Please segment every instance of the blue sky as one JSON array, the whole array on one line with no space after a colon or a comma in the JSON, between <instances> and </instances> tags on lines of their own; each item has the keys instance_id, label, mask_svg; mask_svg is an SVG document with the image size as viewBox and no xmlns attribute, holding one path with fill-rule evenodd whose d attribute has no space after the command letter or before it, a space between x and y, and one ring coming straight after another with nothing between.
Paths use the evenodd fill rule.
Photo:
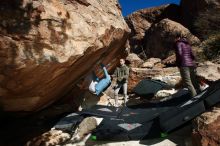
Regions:
<instances>
[{"instance_id":1,"label":"blue sky","mask_svg":"<svg viewBox=\"0 0 220 146\"><path fill-rule=\"evenodd\" d=\"M150 7L159 6L163 4L167 4L172 3L179 4L180 2L180 0L118 0L122 8L123 17L124 16L126 16L131 13L137 10Z\"/></svg>"}]
</instances>

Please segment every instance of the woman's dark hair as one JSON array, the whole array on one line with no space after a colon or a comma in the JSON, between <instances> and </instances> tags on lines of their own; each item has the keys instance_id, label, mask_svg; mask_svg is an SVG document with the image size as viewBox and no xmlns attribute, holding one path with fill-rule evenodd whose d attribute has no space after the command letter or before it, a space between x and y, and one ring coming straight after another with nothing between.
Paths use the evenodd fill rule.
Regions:
<instances>
[{"instance_id":1,"label":"woman's dark hair","mask_svg":"<svg viewBox=\"0 0 220 146\"><path fill-rule=\"evenodd\" d=\"M130 61L126 59L125 62L126 65L130 65L132 63Z\"/></svg>"},{"instance_id":2,"label":"woman's dark hair","mask_svg":"<svg viewBox=\"0 0 220 146\"><path fill-rule=\"evenodd\" d=\"M178 38L181 37L179 38L183 37L182 33L178 32L175 34L175 38Z\"/></svg>"}]
</instances>

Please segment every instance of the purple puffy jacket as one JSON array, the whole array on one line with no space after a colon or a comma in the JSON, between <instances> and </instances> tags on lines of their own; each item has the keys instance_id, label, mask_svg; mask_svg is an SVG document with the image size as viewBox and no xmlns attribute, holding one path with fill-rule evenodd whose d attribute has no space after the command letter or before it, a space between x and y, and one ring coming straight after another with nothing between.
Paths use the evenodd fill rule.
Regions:
<instances>
[{"instance_id":1,"label":"purple puffy jacket","mask_svg":"<svg viewBox=\"0 0 220 146\"><path fill-rule=\"evenodd\" d=\"M176 54L176 62L178 67L190 67L195 66L194 59L195 61L195 58L192 52L192 49L190 45L186 39L184 38L181 39L176 42L175 52Z\"/></svg>"}]
</instances>

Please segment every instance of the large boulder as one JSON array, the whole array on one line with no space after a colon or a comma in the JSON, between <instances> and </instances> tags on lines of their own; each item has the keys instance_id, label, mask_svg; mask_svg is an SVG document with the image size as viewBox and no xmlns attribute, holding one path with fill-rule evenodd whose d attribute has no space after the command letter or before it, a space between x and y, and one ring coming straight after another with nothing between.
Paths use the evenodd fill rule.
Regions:
<instances>
[{"instance_id":1,"label":"large boulder","mask_svg":"<svg viewBox=\"0 0 220 146\"><path fill-rule=\"evenodd\" d=\"M141 81L144 79L152 79L159 80L165 82L170 85L172 86L176 86L180 81L181 79L179 71L177 67L171 67L167 68L155 68L151 69L147 68L131 68L130 71L129 79L128 84L128 91L131 92L132 92L134 87Z\"/></svg>"},{"instance_id":2,"label":"large boulder","mask_svg":"<svg viewBox=\"0 0 220 146\"><path fill-rule=\"evenodd\" d=\"M201 62L197 68L197 76L201 78L211 82L215 81L220 80L220 64L216 64L209 61L205 61L207 62L202 63Z\"/></svg>"},{"instance_id":3,"label":"large boulder","mask_svg":"<svg viewBox=\"0 0 220 146\"><path fill-rule=\"evenodd\" d=\"M130 44L132 49L131 50L132 52L139 53L143 51L141 48L142 46L143 48L143 39L145 38L146 32L151 26L154 23L156 23L165 18L168 18L174 21L178 21L178 23L180 19L179 17L180 12L180 8L178 5L172 4L167 4L169 5L164 5L156 7L144 9L139 10L131 14L126 17L126 21L131 30L131 36L129 39Z\"/></svg>"},{"instance_id":4,"label":"large boulder","mask_svg":"<svg viewBox=\"0 0 220 146\"><path fill-rule=\"evenodd\" d=\"M133 88L142 80L148 78L152 78L152 77L160 75L162 71L162 69L155 69L139 68L130 68L129 78L128 83L128 91L131 92L132 92Z\"/></svg>"},{"instance_id":5,"label":"large boulder","mask_svg":"<svg viewBox=\"0 0 220 146\"><path fill-rule=\"evenodd\" d=\"M206 112L194 120L193 123L194 127L193 132L193 139L194 145L199 146L219 146L220 144L220 104L219 104L211 110L207 112Z\"/></svg>"},{"instance_id":6,"label":"large boulder","mask_svg":"<svg viewBox=\"0 0 220 146\"><path fill-rule=\"evenodd\" d=\"M198 16L202 13L208 11L206 10L216 9L216 8L220 10L220 1L218 0L186 0L181 0L180 6L181 8L181 13L183 21L182 23L191 30L196 31L194 26L195 22L199 19Z\"/></svg>"},{"instance_id":7,"label":"large boulder","mask_svg":"<svg viewBox=\"0 0 220 146\"><path fill-rule=\"evenodd\" d=\"M161 62L161 59L157 58L152 58L148 59L143 63L141 67L143 68L147 68L160 67L162 68L164 66Z\"/></svg>"},{"instance_id":8,"label":"large boulder","mask_svg":"<svg viewBox=\"0 0 220 146\"><path fill-rule=\"evenodd\" d=\"M148 31L146 35L145 41L145 51L146 55L150 57L154 57L164 59L168 57L173 50L173 46L175 39L176 34L179 33L180 33L188 38L190 43L193 45L198 45L200 42L200 40L195 36L190 33L190 31L179 23L173 21L168 19L163 19L158 23L154 24Z\"/></svg>"},{"instance_id":9,"label":"large boulder","mask_svg":"<svg viewBox=\"0 0 220 146\"><path fill-rule=\"evenodd\" d=\"M99 62L106 64L111 64L110 69L114 67L117 61L115 58L121 56L124 51L124 45L128 37L129 29L122 16L119 4L117 0L100 1L92 0L49 0L43 0L39 1L31 0L25 0L21 1L15 0L0 0L0 49L0 104L0 109L4 111L36 111L46 107L58 100L64 95L83 77L90 73Z\"/></svg>"},{"instance_id":10,"label":"large boulder","mask_svg":"<svg viewBox=\"0 0 220 146\"><path fill-rule=\"evenodd\" d=\"M137 54L131 53L126 57L126 61L128 61L130 65L130 67L139 67L143 62L143 60L139 58Z\"/></svg>"}]
</instances>

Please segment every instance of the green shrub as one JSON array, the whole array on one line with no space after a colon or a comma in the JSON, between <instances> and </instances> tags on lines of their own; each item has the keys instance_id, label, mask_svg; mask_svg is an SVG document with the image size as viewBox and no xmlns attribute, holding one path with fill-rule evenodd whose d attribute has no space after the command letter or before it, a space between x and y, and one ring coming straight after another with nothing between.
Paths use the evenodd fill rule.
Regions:
<instances>
[{"instance_id":1,"label":"green shrub","mask_svg":"<svg viewBox=\"0 0 220 146\"><path fill-rule=\"evenodd\" d=\"M219 34L220 32L220 8L210 8L199 14L194 24L195 27L197 32L202 39L207 39L211 36L215 34Z\"/></svg>"},{"instance_id":2,"label":"green shrub","mask_svg":"<svg viewBox=\"0 0 220 146\"><path fill-rule=\"evenodd\" d=\"M216 58L220 57L220 33L218 34L217 34L209 36L209 38L202 42L201 46L204 50L204 54L207 58L207 59L211 60L218 59Z\"/></svg>"},{"instance_id":3,"label":"green shrub","mask_svg":"<svg viewBox=\"0 0 220 146\"><path fill-rule=\"evenodd\" d=\"M203 48L204 56L206 56L208 60L212 60L217 59L220 55L220 8L210 8L206 10L198 15L198 17L195 22L194 25L195 26L200 37L201 38L204 40L201 45L200 47Z\"/></svg>"}]
</instances>

